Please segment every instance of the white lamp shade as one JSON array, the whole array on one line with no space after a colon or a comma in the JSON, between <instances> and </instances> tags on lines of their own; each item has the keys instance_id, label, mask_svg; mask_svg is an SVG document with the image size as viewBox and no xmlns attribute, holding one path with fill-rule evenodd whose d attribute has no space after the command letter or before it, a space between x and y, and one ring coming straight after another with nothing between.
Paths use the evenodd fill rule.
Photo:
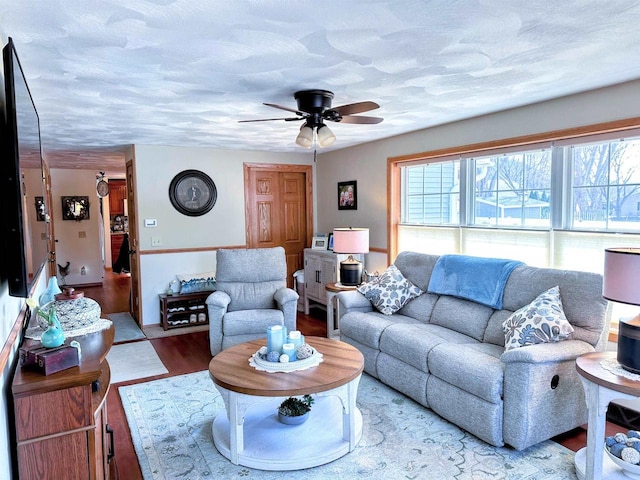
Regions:
<instances>
[{"instance_id":1,"label":"white lamp shade","mask_svg":"<svg viewBox=\"0 0 640 480\"><path fill-rule=\"evenodd\" d=\"M640 248L631 248L624 247L620 248L611 248L605 249L605 258L603 288L603 297L609 300L617 302L635 305L640 305Z\"/></svg>"},{"instance_id":2,"label":"white lamp shade","mask_svg":"<svg viewBox=\"0 0 640 480\"><path fill-rule=\"evenodd\" d=\"M335 253L354 254L361 254L369 252L369 228L337 228L333 230L333 250Z\"/></svg>"},{"instance_id":3,"label":"white lamp shade","mask_svg":"<svg viewBox=\"0 0 640 480\"><path fill-rule=\"evenodd\" d=\"M312 145L313 141L313 129L307 126L303 126L300 131L295 141L296 144L303 147L308 148Z\"/></svg>"},{"instance_id":4,"label":"white lamp shade","mask_svg":"<svg viewBox=\"0 0 640 480\"><path fill-rule=\"evenodd\" d=\"M325 147L330 145L334 142L336 138L332 131L325 125L321 125L317 130L317 135L318 145L321 147Z\"/></svg>"}]
</instances>

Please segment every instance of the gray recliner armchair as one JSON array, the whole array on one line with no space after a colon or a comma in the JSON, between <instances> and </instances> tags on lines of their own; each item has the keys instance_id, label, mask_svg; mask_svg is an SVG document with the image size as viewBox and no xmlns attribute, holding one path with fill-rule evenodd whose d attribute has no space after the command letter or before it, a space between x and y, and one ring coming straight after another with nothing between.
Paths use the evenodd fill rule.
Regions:
<instances>
[{"instance_id":1,"label":"gray recliner armchair","mask_svg":"<svg viewBox=\"0 0 640 480\"><path fill-rule=\"evenodd\" d=\"M208 310L210 329L210 354L215 355L225 348L254 339L266 338L267 326L283 324L290 331L296 329L296 319L298 294L293 290L286 287L287 271L285 252L281 246L273 248L222 250L217 250L216 289L206 300Z\"/></svg>"}]
</instances>

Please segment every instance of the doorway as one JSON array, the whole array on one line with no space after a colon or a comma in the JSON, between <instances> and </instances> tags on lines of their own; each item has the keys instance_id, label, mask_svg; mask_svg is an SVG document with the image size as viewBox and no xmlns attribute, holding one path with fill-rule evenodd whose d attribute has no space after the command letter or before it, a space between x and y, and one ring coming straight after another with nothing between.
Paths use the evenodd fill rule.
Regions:
<instances>
[{"instance_id":1,"label":"doorway","mask_svg":"<svg viewBox=\"0 0 640 480\"><path fill-rule=\"evenodd\" d=\"M285 250L287 265L287 286L293 287L293 274L298 270L303 268L303 251L311 242L313 230L312 167L305 165L271 164L244 164L244 169L247 248L264 248L282 246Z\"/></svg>"}]
</instances>

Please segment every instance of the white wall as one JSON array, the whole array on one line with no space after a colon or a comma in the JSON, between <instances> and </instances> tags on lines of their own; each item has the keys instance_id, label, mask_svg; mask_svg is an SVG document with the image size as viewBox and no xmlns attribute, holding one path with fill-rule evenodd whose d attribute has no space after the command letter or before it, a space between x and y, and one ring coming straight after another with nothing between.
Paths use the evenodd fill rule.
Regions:
<instances>
[{"instance_id":1,"label":"white wall","mask_svg":"<svg viewBox=\"0 0 640 480\"><path fill-rule=\"evenodd\" d=\"M153 254L154 250L167 250L232 246L244 246L246 242L243 164L248 163L260 163L313 165L313 154L307 150L289 154L246 151L228 151L199 148L166 147L135 145L136 200L141 278L142 324L159 324L159 304L157 295L166 291L169 283L178 274L199 273L215 269L215 251ZM215 183L217 190L217 202L211 211L201 217L190 217L177 212L170 202L168 193L169 185L175 175L186 169L197 169L209 175ZM157 227L150 228L144 226L145 219L156 219ZM152 246L152 238L159 238L161 245Z\"/></svg>"},{"instance_id":2,"label":"white wall","mask_svg":"<svg viewBox=\"0 0 640 480\"><path fill-rule=\"evenodd\" d=\"M31 258L27 263L28 271L28 275L34 275L34 270L38 269L48 256L47 225L46 221L37 221L37 216L35 206L35 196L44 197L42 174L41 168L29 168L27 169L22 169L23 179L26 194L23 198L23 215L28 224L29 235L32 240L29 254Z\"/></svg>"},{"instance_id":3,"label":"white wall","mask_svg":"<svg viewBox=\"0 0 640 480\"><path fill-rule=\"evenodd\" d=\"M387 158L444 148L594 124L640 116L640 81L634 81L610 87L444 125L320 155L317 164L317 201L318 230L330 232L334 227L368 227L370 231L370 246L387 250ZM358 209L354 211L345 210L339 211L337 207L337 181L358 180ZM387 268L386 254L372 252L366 256L366 269L371 270Z\"/></svg>"},{"instance_id":4,"label":"white wall","mask_svg":"<svg viewBox=\"0 0 640 480\"><path fill-rule=\"evenodd\" d=\"M0 390L3 394L0 398L0 479L7 479L12 478L11 451L14 447L15 439L10 437L9 433L13 427L13 417L9 415L9 405L12 401L11 390L11 384L14 368L18 361L18 340L12 346L9 358L5 367L0 373ZM8 296L8 284L3 280L0 284L0 349L6 342L24 303L24 299ZM33 292L33 297L37 299L46 287L46 273L42 270L40 276L34 281Z\"/></svg>"},{"instance_id":5,"label":"white wall","mask_svg":"<svg viewBox=\"0 0 640 480\"><path fill-rule=\"evenodd\" d=\"M65 265L67 261L71 262L69 275L65 278L66 284L76 285L102 283L104 272L102 260L101 243L103 224L99 208L99 201L95 187L95 171L91 170L51 169L51 178L53 203L52 207L56 242L56 258L58 264ZM62 220L62 213L61 196L88 196L90 204L90 219L80 221ZM81 269L84 265L86 274L81 276ZM63 285L62 277L58 274L59 284Z\"/></svg>"}]
</instances>

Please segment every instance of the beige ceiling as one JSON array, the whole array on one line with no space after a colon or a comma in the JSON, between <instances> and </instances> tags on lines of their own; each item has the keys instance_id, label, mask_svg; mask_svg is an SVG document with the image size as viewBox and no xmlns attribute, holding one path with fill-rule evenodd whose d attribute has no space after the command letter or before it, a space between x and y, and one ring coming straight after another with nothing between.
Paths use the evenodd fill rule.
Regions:
<instances>
[{"instance_id":1,"label":"beige ceiling","mask_svg":"<svg viewBox=\"0 0 640 480\"><path fill-rule=\"evenodd\" d=\"M13 39L40 116L44 150L52 166L106 169L123 167L124 150L130 143L287 152L301 149L294 142L300 122L237 123L241 120L290 116L286 112L262 105L267 102L295 108L294 91L313 88L334 91L333 106L368 100L378 102L382 107L365 115L383 116L385 121L377 125L329 124L338 139L329 149L338 149L435 125L640 78L640 1L439 0L435 1L327 0L323 1L265 0L241 1L217 0L0 0L0 34Z\"/></svg>"}]
</instances>

